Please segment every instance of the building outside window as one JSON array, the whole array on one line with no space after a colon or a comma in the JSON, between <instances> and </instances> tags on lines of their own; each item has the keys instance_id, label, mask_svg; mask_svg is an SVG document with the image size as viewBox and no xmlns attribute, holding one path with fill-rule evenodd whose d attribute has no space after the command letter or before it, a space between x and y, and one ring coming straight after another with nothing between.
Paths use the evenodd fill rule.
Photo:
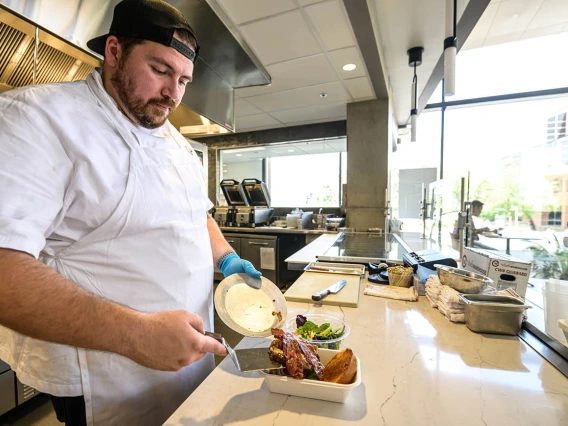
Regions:
<instances>
[{"instance_id":1,"label":"building outside window","mask_svg":"<svg viewBox=\"0 0 568 426\"><path fill-rule=\"evenodd\" d=\"M342 206L343 186L346 182L346 166L347 162L346 143L346 137L329 139L266 145L242 148L221 150L221 179L234 179L240 182L246 178L255 178L266 182L271 195L271 207L296 207L301 208L332 207L336 208Z\"/></svg>"}]
</instances>

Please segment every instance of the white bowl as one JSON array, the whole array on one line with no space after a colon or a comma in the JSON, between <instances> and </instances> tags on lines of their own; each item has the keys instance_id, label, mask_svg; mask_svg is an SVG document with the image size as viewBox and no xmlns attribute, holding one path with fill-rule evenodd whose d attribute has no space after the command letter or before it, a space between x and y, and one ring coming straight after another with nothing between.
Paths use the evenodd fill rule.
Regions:
<instances>
[{"instance_id":1,"label":"white bowl","mask_svg":"<svg viewBox=\"0 0 568 426\"><path fill-rule=\"evenodd\" d=\"M340 337L336 339L322 340L307 340L312 344L317 346L321 349L329 349L336 350L340 349L344 339L350 334L350 327L342 320L333 316L321 314L306 314L305 317L317 325L320 326L325 323L329 323L332 329L344 328L344 334ZM297 329L296 322L296 316L287 320L285 324L285 331L295 333Z\"/></svg>"},{"instance_id":2,"label":"white bowl","mask_svg":"<svg viewBox=\"0 0 568 426\"><path fill-rule=\"evenodd\" d=\"M263 377L268 388L271 392L289 395L316 399L334 402L344 403L347 399L352 390L360 384L362 375L359 359L356 356L357 362L357 371L352 383L348 384L339 384L308 379L297 379L287 376L282 376L268 373L264 371L259 371L259 374ZM339 351L335 350L319 349L320 359L324 367Z\"/></svg>"}]
</instances>

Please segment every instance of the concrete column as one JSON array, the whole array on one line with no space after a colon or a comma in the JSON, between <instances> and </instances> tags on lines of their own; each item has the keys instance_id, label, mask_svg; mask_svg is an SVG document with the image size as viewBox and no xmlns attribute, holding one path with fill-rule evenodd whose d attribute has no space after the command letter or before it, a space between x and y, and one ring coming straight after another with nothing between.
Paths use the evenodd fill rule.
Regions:
<instances>
[{"instance_id":1,"label":"concrete column","mask_svg":"<svg viewBox=\"0 0 568 426\"><path fill-rule=\"evenodd\" d=\"M384 229L385 223L384 209L385 205L385 190L389 184L389 162L392 150L392 122L388 99L377 100L347 104L347 174L346 197L346 226L354 229L379 228Z\"/></svg>"}]
</instances>

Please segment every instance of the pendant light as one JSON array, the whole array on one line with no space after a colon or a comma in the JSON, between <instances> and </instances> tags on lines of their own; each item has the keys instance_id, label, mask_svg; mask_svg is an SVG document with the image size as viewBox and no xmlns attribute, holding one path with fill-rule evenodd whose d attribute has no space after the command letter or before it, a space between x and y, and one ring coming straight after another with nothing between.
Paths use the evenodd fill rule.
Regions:
<instances>
[{"instance_id":1,"label":"pendant light","mask_svg":"<svg viewBox=\"0 0 568 426\"><path fill-rule=\"evenodd\" d=\"M446 0L445 32L444 49L444 96L451 96L455 95L455 73L457 49L457 0Z\"/></svg>"},{"instance_id":2,"label":"pendant light","mask_svg":"<svg viewBox=\"0 0 568 426\"><path fill-rule=\"evenodd\" d=\"M411 88L411 113L410 117L411 127L411 142L416 142L417 129L418 107L418 81L416 71L416 67L421 65L422 61L422 54L425 48L421 47L414 47L407 51L409 58L409 66L414 68L413 78Z\"/></svg>"}]
</instances>

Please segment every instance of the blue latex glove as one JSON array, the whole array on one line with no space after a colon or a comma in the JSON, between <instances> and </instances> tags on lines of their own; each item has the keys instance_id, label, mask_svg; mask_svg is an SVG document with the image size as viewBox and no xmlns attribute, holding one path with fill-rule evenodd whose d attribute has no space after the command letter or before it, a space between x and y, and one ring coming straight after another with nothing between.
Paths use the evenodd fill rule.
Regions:
<instances>
[{"instance_id":1,"label":"blue latex glove","mask_svg":"<svg viewBox=\"0 0 568 426\"><path fill-rule=\"evenodd\" d=\"M237 254L233 253L226 258L223 262L219 268L223 275L227 277L236 273L245 273L254 278L259 280L262 275L262 273L256 270L250 261L245 260L240 258Z\"/></svg>"}]
</instances>

